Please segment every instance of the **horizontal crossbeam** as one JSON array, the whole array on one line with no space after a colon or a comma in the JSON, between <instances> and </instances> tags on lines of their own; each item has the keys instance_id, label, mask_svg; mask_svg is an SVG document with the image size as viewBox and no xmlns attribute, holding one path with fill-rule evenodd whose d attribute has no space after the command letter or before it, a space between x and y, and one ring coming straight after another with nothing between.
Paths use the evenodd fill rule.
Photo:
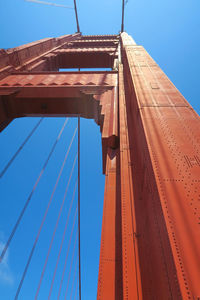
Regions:
<instances>
[{"instance_id":1,"label":"horizontal crossbeam","mask_svg":"<svg viewBox=\"0 0 200 300\"><path fill-rule=\"evenodd\" d=\"M118 81L117 72L113 71L100 71L98 72L32 72L31 74L28 72L14 73L0 81L0 117L1 123L0 125L2 129L14 118L28 116L56 116L79 116L90 119L94 119L102 131L103 163L103 172L105 172L107 147L117 148L118 142L118 114L116 113L118 108L118 95L117 91Z\"/></svg>"}]
</instances>

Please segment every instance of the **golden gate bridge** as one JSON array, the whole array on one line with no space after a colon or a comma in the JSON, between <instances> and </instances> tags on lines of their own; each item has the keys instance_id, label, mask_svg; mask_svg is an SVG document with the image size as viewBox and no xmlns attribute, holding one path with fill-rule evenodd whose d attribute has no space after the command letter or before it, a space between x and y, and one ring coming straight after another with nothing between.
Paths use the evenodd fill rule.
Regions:
<instances>
[{"instance_id":1,"label":"golden gate bridge","mask_svg":"<svg viewBox=\"0 0 200 300\"><path fill-rule=\"evenodd\" d=\"M64 299L81 298L80 261L80 117L94 120L100 127L102 138L102 156L105 181L104 203L97 299L199 299L200 259L199 224L199 197L200 165L199 146L200 118L142 46L138 46L123 29L124 4L123 0L122 31L119 35L85 36L81 34L77 24L77 33L56 38L46 39L16 48L1 51L0 90L0 125L2 130L15 118L29 116L40 117L23 142L1 172L2 178L20 153L43 122L43 118L52 116L71 117L78 116L78 120L68 144L65 156L29 254L15 296L17 300L19 296L55 193L71 148L78 132L77 148L74 152L63 198L59 209L35 294L35 300L39 295L49 258L65 203L66 196L72 178L74 178L71 198L66 216L66 220L49 287L48 300L51 297L70 215L72 219L66 255L62 263L63 269L56 299L60 298L69 253L72 248L68 275L63 294ZM34 186L19 215L1 254L2 261L24 215L33 195L69 120L66 119L48 153ZM83 68L110 68L105 71L84 71ZM76 72L58 72L62 68L67 69L78 68ZM75 201L76 190L79 198Z\"/></svg>"}]
</instances>

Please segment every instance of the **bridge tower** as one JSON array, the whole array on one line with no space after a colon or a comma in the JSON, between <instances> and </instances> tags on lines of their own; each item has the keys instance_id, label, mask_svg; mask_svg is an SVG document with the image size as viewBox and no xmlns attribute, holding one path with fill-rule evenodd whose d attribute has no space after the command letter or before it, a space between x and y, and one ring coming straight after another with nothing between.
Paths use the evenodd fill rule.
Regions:
<instances>
[{"instance_id":1,"label":"bridge tower","mask_svg":"<svg viewBox=\"0 0 200 300\"><path fill-rule=\"evenodd\" d=\"M69 116L78 115L85 118L93 118L100 127L102 139L103 172L106 176L99 271L97 300L128 299L162 300L173 299L200 299L200 118L142 46L138 46L128 34L124 32L119 35L85 36L78 33L57 38L49 38L16 48L0 51L0 127L2 131L14 118L29 116ZM106 71L96 71L58 72L62 68L78 68L111 68Z\"/></svg>"}]
</instances>

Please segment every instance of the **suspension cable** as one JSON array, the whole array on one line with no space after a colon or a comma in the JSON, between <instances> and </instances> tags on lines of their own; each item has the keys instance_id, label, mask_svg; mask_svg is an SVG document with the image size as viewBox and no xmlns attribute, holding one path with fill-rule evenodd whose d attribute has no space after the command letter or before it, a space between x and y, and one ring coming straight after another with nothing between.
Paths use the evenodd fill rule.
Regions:
<instances>
[{"instance_id":1,"label":"suspension cable","mask_svg":"<svg viewBox=\"0 0 200 300\"><path fill-rule=\"evenodd\" d=\"M68 279L66 288L65 295L64 299L66 300L68 290L70 278L72 269L73 262L75 251L76 243L77 245L78 232L77 232L75 241L73 250L71 262L70 266L70 270L68 275Z\"/></svg>"},{"instance_id":2,"label":"suspension cable","mask_svg":"<svg viewBox=\"0 0 200 300\"><path fill-rule=\"evenodd\" d=\"M43 120L45 118L40 118L40 119L28 135L20 146L12 157L1 172L0 175L0 177L1 179L11 165L15 159L21 151L32 136Z\"/></svg>"},{"instance_id":3,"label":"suspension cable","mask_svg":"<svg viewBox=\"0 0 200 300\"><path fill-rule=\"evenodd\" d=\"M78 291L78 286L79 280L77 280L75 288L75 291L74 300L76 300L76 298Z\"/></svg>"},{"instance_id":4,"label":"suspension cable","mask_svg":"<svg viewBox=\"0 0 200 300\"><path fill-rule=\"evenodd\" d=\"M80 33L80 29L79 25L78 14L77 9L76 0L74 0L74 7L64 5L60 4L54 3L38 0L25 0L26 2L30 2L40 4L52 6L57 7L65 8L69 9L73 9L75 10L75 14L77 27L77 33Z\"/></svg>"},{"instance_id":5,"label":"suspension cable","mask_svg":"<svg viewBox=\"0 0 200 300\"><path fill-rule=\"evenodd\" d=\"M80 29L79 25L78 14L77 9L76 0L74 0L74 7L76 20L77 28L77 33L80 33Z\"/></svg>"},{"instance_id":6,"label":"suspension cable","mask_svg":"<svg viewBox=\"0 0 200 300\"><path fill-rule=\"evenodd\" d=\"M122 21L121 28L121 32L124 32L124 16L125 4L125 0L122 0Z\"/></svg>"},{"instance_id":7,"label":"suspension cable","mask_svg":"<svg viewBox=\"0 0 200 300\"><path fill-rule=\"evenodd\" d=\"M73 292L75 279L77 271L78 262L78 258L77 256L76 260L74 272L72 284L70 296L70 300L72 299Z\"/></svg>"},{"instance_id":8,"label":"suspension cable","mask_svg":"<svg viewBox=\"0 0 200 300\"><path fill-rule=\"evenodd\" d=\"M68 118L67 118L64 123L56 139L43 166L31 192L28 197L20 214L13 228L2 252L0 258L0 263L1 263L12 240L18 227L25 212L28 206L35 191L45 170L52 155L58 142L59 141L61 136L68 121Z\"/></svg>"},{"instance_id":9,"label":"suspension cable","mask_svg":"<svg viewBox=\"0 0 200 300\"><path fill-rule=\"evenodd\" d=\"M71 213L72 206L74 201L76 189L77 189L77 183L76 181L75 187L73 193L73 194L70 205L67 217L64 230L61 243L60 246L58 255L55 268L54 271L53 277L52 280L50 289L48 297L48 300L50 300L51 296L54 283L57 270L59 261L60 259L61 252L63 247L63 245L65 238L66 231L68 227L69 218ZM74 219L74 223L75 225L75 217ZM72 226L74 227L74 225Z\"/></svg>"},{"instance_id":10,"label":"suspension cable","mask_svg":"<svg viewBox=\"0 0 200 300\"><path fill-rule=\"evenodd\" d=\"M30 2L40 4L52 6L59 7L63 8L74 9L73 7L60 4L49 2L38 0L25 0L26 2Z\"/></svg>"},{"instance_id":11,"label":"suspension cable","mask_svg":"<svg viewBox=\"0 0 200 300\"><path fill-rule=\"evenodd\" d=\"M76 210L74 217L73 224L70 235L70 238L68 246L66 255L65 260L64 266L63 269L62 276L60 284L59 289L57 300L59 300L61 292L63 282L66 268L68 258L70 246L71 246L72 234L73 234L75 222L77 213L77 207Z\"/></svg>"},{"instance_id":12,"label":"suspension cable","mask_svg":"<svg viewBox=\"0 0 200 300\"><path fill-rule=\"evenodd\" d=\"M45 221L51 204L52 200L59 182L61 176L66 162L67 158L73 142L75 136L77 131L77 126L72 137L72 138L66 154L60 170L55 184L49 201L45 212L40 226L36 237L31 251L26 265L20 282L14 299L17 300L22 286L27 272L36 246L41 232Z\"/></svg>"},{"instance_id":13,"label":"suspension cable","mask_svg":"<svg viewBox=\"0 0 200 300\"><path fill-rule=\"evenodd\" d=\"M63 199L59 212L57 219L52 236L48 251L45 262L40 279L36 293L35 298L35 300L37 300L41 285L44 275L48 261L49 257L52 247L55 236L59 222L63 209L63 207L65 203L66 198L69 186L69 185L71 181L72 176L77 159L77 154L74 160L70 175L67 185L64 195Z\"/></svg>"}]
</instances>

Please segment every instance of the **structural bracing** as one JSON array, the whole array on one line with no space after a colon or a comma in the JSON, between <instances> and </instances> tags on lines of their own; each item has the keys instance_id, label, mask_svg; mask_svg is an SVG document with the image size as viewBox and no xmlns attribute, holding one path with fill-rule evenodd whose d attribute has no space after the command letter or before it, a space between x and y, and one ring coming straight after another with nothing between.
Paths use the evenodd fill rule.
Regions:
<instances>
[{"instance_id":1,"label":"structural bracing","mask_svg":"<svg viewBox=\"0 0 200 300\"><path fill-rule=\"evenodd\" d=\"M102 139L103 172L106 176L99 273L97 300L126 299L177 299L200 299L200 137L200 118L142 46L138 46L128 34L124 32L119 35L91 36L83 36L79 33L58 38L50 38L13 49L0 51L0 125L3 130L14 118L29 116L78 116L86 118L93 118L100 127ZM111 68L105 71L57 72L62 68Z\"/></svg>"}]
</instances>

